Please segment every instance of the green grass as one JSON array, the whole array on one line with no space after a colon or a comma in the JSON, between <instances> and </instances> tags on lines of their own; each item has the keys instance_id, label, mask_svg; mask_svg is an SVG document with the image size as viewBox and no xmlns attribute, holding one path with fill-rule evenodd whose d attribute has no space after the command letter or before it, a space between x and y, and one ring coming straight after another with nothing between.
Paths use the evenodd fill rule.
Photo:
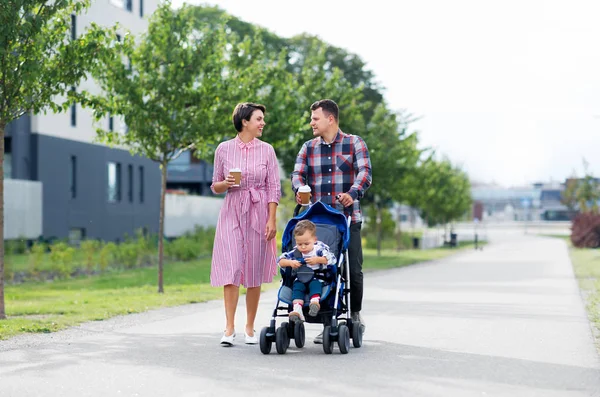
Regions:
<instances>
[{"instance_id":1,"label":"green grass","mask_svg":"<svg viewBox=\"0 0 600 397\"><path fill-rule=\"evenodd\" d=\"M49 282L30 282L5 286L7 319L0 322L0 340L9 338L22 333L43 333L56 331L88 321L100 321L119 315L141 312L156 308L221 299L223 289L210 287L210 257L199 261L169 263L165 265L164 277L165 294L157 294L156 267L127 270L114 270L101 275ZM385 250L378 257L375 250L366 249L364 253L364 271L386 269L442 258L460 251L460 249L441 248L430 250L411 250L399 251ZM278 286L278 276L274 282L263 286L267 290ZM467 245L462 248L473 247Z\"/></svg>"},{"instance_id":2,"label":"green grass","mask_svg":"<svg viewBox=\"0 0 600 397\"><path fill-rule=\"evenodd\" d=\"M589 318L592 324L597 347L600 349L600 250L596 249L584 249L570 247L570 253L571 259L577 279L585 301Z\"/></svg>"},{"instance_id":3,"label":"green grass","mask_svg":"<svg viewBox=\"0 0 600 397\"><path fill-rule=\"evenodd\" d=\"M569 245L569 252L573 268L585 302L588 316L592 326L597 348L600 350L600 249L578 248L573 247L570 240L570 236L560 235L545 235L548 237L555 237L563 240Z\"/></svg>"}]
</instances>

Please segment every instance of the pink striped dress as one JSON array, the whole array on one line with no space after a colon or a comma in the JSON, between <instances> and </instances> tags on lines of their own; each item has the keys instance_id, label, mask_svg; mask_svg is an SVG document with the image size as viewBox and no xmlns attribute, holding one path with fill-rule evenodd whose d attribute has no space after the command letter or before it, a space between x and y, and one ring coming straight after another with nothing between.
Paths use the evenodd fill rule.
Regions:
<instances>
[{"instance_id":1,"label":"pink striped dress","mask_svg":"<svg viewBox=\"0 0 600 397\"><path fill-rule=\"evenodd\" d=\"M214 244L211 269L211 286L221 286L232 284L237 286L256 287L272 281L276 271L276 240L267 241L265 237L266 226L268 218L268 203L272 202L279 203L281 192L278 163L273 146L256 138L245 144L237 135L234 139L221 143L217 148L215 154L212 189L214 193L214 184L225 179L230 169L239 167L242 171L241 187L232 187L227 192L218 219Z\"/></svg>"}]
</instances>

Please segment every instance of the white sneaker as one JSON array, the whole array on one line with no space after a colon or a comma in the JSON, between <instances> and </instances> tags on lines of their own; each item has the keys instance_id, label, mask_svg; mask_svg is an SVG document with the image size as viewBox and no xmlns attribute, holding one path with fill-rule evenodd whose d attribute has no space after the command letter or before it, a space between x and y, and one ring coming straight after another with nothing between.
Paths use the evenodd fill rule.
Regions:
<instances>
[{"instance_id":1,"label":"white sneaker","mask_svg":"<svg viewBox=\"0 0 600 397\"><path fill-rule=\"evenodd\" d=\"M222 338L221 337L220 344L225 347L229 347L233 346L233 344L236 334L235 336L235 332L230 335L231 336L226 336L224 331Z\"/></svg>"},{"instance_id":2,"label":"white sneaker","mask_svg":"<svg viewBox=\"0 0 600 397\"><path fill-rule=\"evenodd\" d=\"M258 339L256 335L256 331L254 331L254 335L252 336L251 336L246 333L245 334L245 343L248 344L252 345L254 344L258 344Z\"/></svg>"},{"instance_id":3,"label":"white sneaker","mask_svg":"<svg viewBox=\"0 0 600 397\"><path fill-rule=\"evenodd\" d=\"M316 344L323 344L323 331L322 331L315 337L314 342Z\"/></svg>"}]
</instances>

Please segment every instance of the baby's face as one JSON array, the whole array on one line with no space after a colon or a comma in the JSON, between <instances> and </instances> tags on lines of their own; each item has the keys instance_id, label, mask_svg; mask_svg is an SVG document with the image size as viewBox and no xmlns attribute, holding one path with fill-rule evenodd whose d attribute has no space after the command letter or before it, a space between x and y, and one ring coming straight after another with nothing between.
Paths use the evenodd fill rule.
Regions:
<instances>
[{"instance_id":1,"label":"baby's face","mask_svg":"<svg viewBox=\"0 0 600 397\"><path fill-rule=\"evenodd\" d=\"M304 234L296 236L296 244L298 249L302 254L306 254L312 251L317 240L317 237L309 232L305 232Z\"/></svg>"}]
</instances>

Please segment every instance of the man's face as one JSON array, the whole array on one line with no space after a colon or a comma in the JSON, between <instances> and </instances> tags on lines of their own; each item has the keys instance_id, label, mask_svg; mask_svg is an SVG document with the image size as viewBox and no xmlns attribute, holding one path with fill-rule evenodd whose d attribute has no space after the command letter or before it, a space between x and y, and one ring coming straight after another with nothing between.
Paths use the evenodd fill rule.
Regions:
<instances>
[{"instance_id":1,"label":"man's face","mask_svg":"<svg viewBox=\"0 0 600 397\"><path fill-rule=\"evenodd\" d=\"M316 110L312 111L311 116L311 120L310 125L313 130L314 136L322 136L328 130L332 123L333 116L325 114L322 108L317 108Z\"/></svg>"}]
</instances>

